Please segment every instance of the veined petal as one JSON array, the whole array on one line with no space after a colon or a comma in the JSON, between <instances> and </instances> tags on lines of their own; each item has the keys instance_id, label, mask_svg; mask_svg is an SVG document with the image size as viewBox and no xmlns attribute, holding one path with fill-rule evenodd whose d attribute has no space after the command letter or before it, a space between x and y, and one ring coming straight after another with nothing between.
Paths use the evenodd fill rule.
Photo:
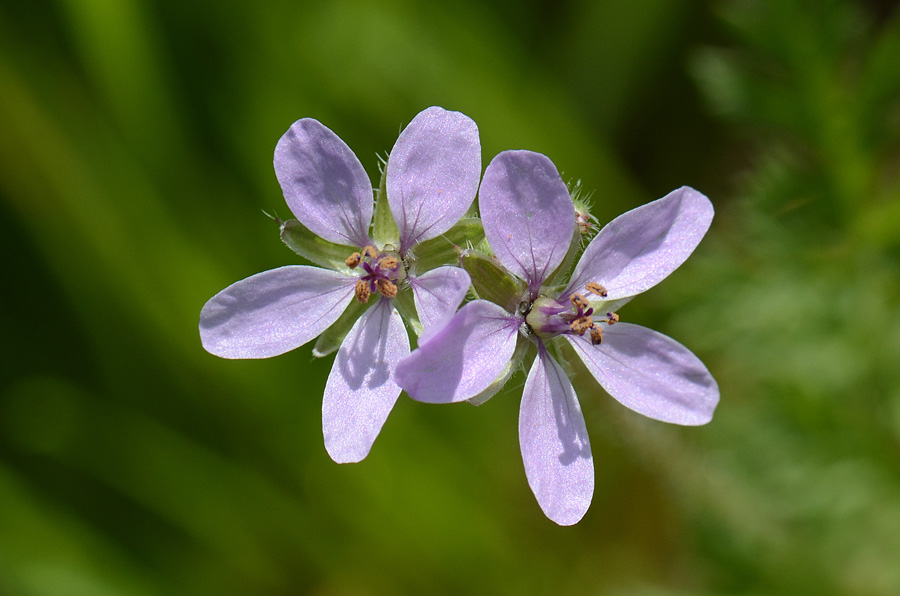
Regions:
<instances>
[{"instance_id":1,"label":"veined petal","mask_svg":"<svg viewBox=\"0 0 900 596\"><path fill-rule=\"evenodd\" d=\"M338 463L358 462L366 457L401 392L400 387L391 379L393 370L398 362L410 353L410 344L403 322L389 300L383 299L358 319L339 349L327 381L323 401L323 432L326 449L333 460Z\"/></svg>"},{"instance_id":2,"label":"veined petal","mask_svg":"<svg viewBox=\"0 0 900 596\"><path fill-rule=\"evenodd\" d=\"M669 337L644 327L626 323L619 323L603 328L603 343L595 346L584 336L565 335L592 374L608 393L625 406L650 418L683 425L701 425L710 421L719 399L719 390L717 384L703 363L689 350Z\"/></svg>"},{"instance_id":3,"label":"veined petal","mask_svg":"<svg viewBox=\"0 0 900 596\"><path fill-rule=\"evenodd\" d=\"M654 286L680 266L694 250L710 226L714 212L712 204L706 196L689 187L682 187L655 201L634 209L618 217L604 227L590 243L577 264L568 287L563 294L567 296L584 288L588 282L601 283L608 291L607 301L636 295Z\"/></svg>"},{"instance_id":4,"label":"veined petal","mask_svg":"<svg viewBox=\"0 0 900 596\"><path fill-rule=\"evenodd\" d=\"M504 151L495 157L485 171L479 197L479 205L486 237L496 257L511 272L526 280L532 293L536 293L544 279L559 266L570 246L575 229L575 217L573 201L554 164L544 155L528 151Z\"/></svg>"},{"instance_id":5,"label":"veined petal","mask_svg":"<svg viewBox=\"0 0 900 596\"><path fill-rule=\"evenodd\" d=\"M531 368L524 387L519 419L519 440L527 478L537 501L548 518L561 525L573 525L582 518L590 506L594 489L594 471L590 445L580 405L571 383L562 369L539 343L539 353Z\"/></svg>"},{"instance_id":6,"label":"veined petal","mask_svg":"<svg viewBox=\"0 0 900 596\"><path fill-rule=\"evenodd\" d=\"M452 316L467 294L470 284L470 277L464 270L457 267L445 266L428 271L421 275L407 277L413 291L416 308L420 321L425 329L440 323L446 318Z\"/></svg>"},{"instance_id":7,"label":"veined petal","mask_svg":"<svg viewBox=\"0 0 900 596\"><path fill-rule=\"evenodd\" d=\"M337 320L354 295L355 278L335 272L308 266L286 266L257 274L228 286L207 302L201 310L199 330L203 347L212 354L226 358L267 358L292 350L315 338Z\"/></svg>"},{"instance_id":8,"label":"veined petal","mask_svg":"<svg viewBox=\"0 0 900 596\"><path fill-rule=\"evenodd\" d=\"M362 165L349 147L333 132L315 119L305 118L295 122L277 143L274 156L274 168L288 206L299 221L310 230L330 242L361 247L372 244L368 232L372 218L374 197L371 183Z\"/></svg>"},{"instance_id":9,"label":"veined petal","mask_svg":"<svg viewBox=\"0 0 900 596\"><path fill-rule=\"evenodd\" d=\"M400 231L400 249L402 253L418 242L436 237L450 229L468 210L476 195L481 173L481 151L477 125L463 113L448 111L436 106L420 112L399 136L389 156L386 173L386 188L391 211Z\"/></svg>"},{"instance_id":10,"label":"veined petal","mask_svg":"<svg viewBox=\"0 0 900 596\"><path fill-rule=\"evenodd\" d=\"M449 403L463 401L479 394L486 389L503 373L515 350L517 335L521 319L492 303L480 299L466 304L436 333L420 344L418 348L398 364L393 378L415 400L432 403Z\"/></svg>"}]
</instances>

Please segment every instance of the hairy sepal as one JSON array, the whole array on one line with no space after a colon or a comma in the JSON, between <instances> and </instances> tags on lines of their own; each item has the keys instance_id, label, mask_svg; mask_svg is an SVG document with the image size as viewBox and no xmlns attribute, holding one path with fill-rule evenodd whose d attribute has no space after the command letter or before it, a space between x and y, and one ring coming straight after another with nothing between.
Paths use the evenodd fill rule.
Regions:
<instances>
[{"instance_id":1,"label":"hairy sepal","mask_svg":"<svg viewBox=\"0 0 900 596\"><path fill-rule=\"evenodd\" d=\"M410 329L414 332L417 337L422 335L424 328L419 320L417 311L415 305L413 293L408 285L401 289L393 300L393 304Z\"/></svg>"},{"instance_id":2,"label":"hairy sepal","mask_svg":"<svg viewBox=\"0 0 900 596\"><path fill-rule=\"evenodd\" d=\"M484 234L480 219L473 217L467 217L462 219L452 228L442 235L420 243L413 249L415 270L420 273L431 270L443 265L454 264L458 262L460 253L468 247L479 244L484 239Z\"/></svg>"},{"instance_id":3,"label":"hairy sepal","mask_svg":"<svg viewBox=\"0 0 900 596\"><path fill-rule=\"evenodd\" d=\"M334 323L319 336L313 349L313 357L320 358L329 355L337 350L357 320L372 306L378 302L378 299L370 299L367 303L362 303L357 300L352 300L345 310L335 323Z\"/></svg>"},{"instance_id":4,"label":"hairy sepal","mask_svg":"<svg viewBox=\"0 0 900 596\"><path fill-rule=\"evenodd\" d=\"M517 340L515 351L512 357L504 370L490 386L480 393L467 401L474 406L479 406L485 403L502 389L516 371L520 369L524 358L525 352L529 344L528 340L520 336Z\"/></svg>"},{"instance_id":5,"label":"hairy sepal","mask_svg":"<svg viewBox=\"0 0 900 596\"><path fill-rule=\"evenodd\" d=\"M359 248L333 243L320 237L307 228L298 219L290 219L281 223L280 234L282 241L297 254L313 264L329 269L344 272L350 271L345 261L352 253L359 250Z\"/></svg>"},{"instance_id":6,"label":"hairy sepal","mask_svg":"<svg viewBox=\"0 0 900 596\"><path fill-rule=\"evenodd\" d=\"M461 266L470 276L474 290L479 298L495 303L511 313L516 312L527 289L526 282L513 275L500 265L492 258L473 251L466 251L460 257Z\"/></svg>"},{"instance_id":7,"label":"hairy sepal","mask_svg":"<svg viewBox=\"0 0 900 596\"><path fill-rule=\"evenodd\" d=\"M386 188L386 162L380 163L381 176L379 188L375 190L375 206L373 219L372 234L373 238L380 248L384 249L387 246L392 246L399 249L400 235L399 229L392 214L388 200Z\"/></svg>"}]
</instances>

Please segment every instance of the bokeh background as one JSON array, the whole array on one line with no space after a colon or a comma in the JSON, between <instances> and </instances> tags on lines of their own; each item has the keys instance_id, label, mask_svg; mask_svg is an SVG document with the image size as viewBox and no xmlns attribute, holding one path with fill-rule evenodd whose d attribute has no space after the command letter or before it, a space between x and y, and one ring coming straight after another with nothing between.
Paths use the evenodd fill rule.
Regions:
<instances>
[{"instance_id":1,"label":"bokeh background","mask_svg":"<svg viewBox=\"0 0 900 596\"><path fill-rule=\"evenodd\" d=\"M514 0L441 2L340 0L224 3L178 0L5 0L0 9L0 595L575 594L652 595L735 594L900 595L900 17L895 2ZM418 111L432 104L464 112L480 125L484 164L503 149L530 149L550 155L565 177L593 192L593 214L602 222L686 183L708 194L718 210L712 229L692 258L676 274L620 311L623 319L652 327L680 340L703 359L720 383L722 399L712 424L683 429L639 417L604 394L583 370L574 373L593 446L597 483L593 506L579 526L563 529L545 519L527 486L518 450L517 411L523 376L484 406L428 406L402 396L367 461L352 466L331 463L321 443L321 394L332 359L313 360L308 346L269 361L225 361L201 350L196 325L202 303L234 280L298 260L279 240L276 226L261 211L289 215L271 168L274 143L296 118L314 116L343 137L373 176L399 131Z\"/></svg>"}]
</instances>

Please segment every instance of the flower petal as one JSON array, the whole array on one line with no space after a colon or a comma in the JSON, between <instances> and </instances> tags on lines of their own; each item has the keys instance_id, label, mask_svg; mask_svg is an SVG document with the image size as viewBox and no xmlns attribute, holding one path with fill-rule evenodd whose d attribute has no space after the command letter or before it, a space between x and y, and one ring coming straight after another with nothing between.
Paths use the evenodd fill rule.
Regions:
<instances>
[{"instance_id":1,"label":"flower petal","mask_svg":"<svg viewBox=\"0 0 900 596\"><path fill-rule=\"evenodd\" d=\"M485 234L496 257L509 270L528 282L530 290L535 295L544 279L560 265L572 242L575 223L574 205L567 189L550 159L541 154L528 151L504 151L495 157L485 171L479 197L479 203Z\"/></svg>"},{"instance_id":2,"label":"flower petal","mask_svg":"<svg viewBox=\"0 0 900 596\"><path fill-rule=\"evenodd\" d=\"M567 296L583 289L588 282L597 282L606 287L608 301L637 295L656 285L683 263L694 250L710 226L714 212L713 206L707 197L692 188L682 187L655 201L632 210L618 217L604 227L590 243L575 268L569 286L563 294Z\"/></svg>"},{"instance_id":3,"label":"flower petal","mask_svg":"<svg viewBox=\"0 0 900 596\"><path fill-rule=\"evenodd\" d=\"M628 408L654 419L682 425L701 425L710 421L719 399L719 390L715 381L703 363L689 350L669 337L644 327L626 323L618 323L603 329L603 344L595 346L584 336L565 336L576 350L590 372L609 394Z\"/></svg>"},{"instance_id":4,"label":"flower petal","mask_svg":"<svg viewBox=\"0 0 900 596\"><path fill-rule=\"evenodd\" d=\"M274 156L274 168L286 201L294 216L311 231L330 242L361 247L372 244L368 232L372 218L374 197L371 183L361 163L344 141L317 120L305 118L295 122L277 143Z\"/></svg>"},{"instance_id":5,"label":"flower petal","mask_svg":"<svg viewBox=\"0 0 900 596\"><path fill-rule=\"evenodd\" d=\"M418 317L424 328L430 328L453 315L467 294L470 284L469 275L461 268L449 266L434 269L417 276L410 276L408 280L413 292Z\"/></svg>"},{"instance_id":6,"label":"flower petal","mask_svg":"<svg viewBox=\"0 0 900 596\"><path fill-rule=\"evenodd\" d=\"M403 322L389 300L383 299L358 319L339 349L327 381L323 401L323 429L325 448L336 463L358 462L366 457L396 401L402 389L390 378L398 361L410 353L410 344Z\"/></svg>"},{"instance_id":7,"label":"flower petal","mask_svg":"<svg viewBox=\"0 0 900 596\"><path fill-rule=\"evenodd\" d=\"M419 113L399 136L389 156L386 173L386 188L391 210L400 231L400 249L402 253L418 242L436 237L448 230L466 213L476 195L481 172L481 151L477 124L462 113L447 111L435 105Z\"/></svg>"},{"instance_id":8,"label":"flower petal","mask_svg":"<svg viewBox=\"0 0 900 596\"><path fill-rule=\"evenodd\" d=\"M539 345L538 358L534 361L526 381L520 408L519 425L520 446L529 485L546 516L560 525L573 525L582 518L590 506L594 489L594 472L590 443L579 403L571 383L562 369L547 352L543 345Z\"/></svg>"},{"instance_id":9,"label":"flower petal","mask_svg":"<svg viewBox=\"0 0 900 596\"><path fill-rule=\"evenodd\" d=\"M420 343L418 348L397 365L394 377L396 381L415 400L432 403L449 403L463 401L479 394L491 385L504 371L514 352L521 319L509 313L492 303L480 299L466 304L438 331Z\"/></svg>"},{"instance_id":10,"label":"flower petal","mask_svg":"<svg viewBox=\"0 0 900 596\"><path fill-rule=\"evenodd\" d=\"M267 358L292 350L315 338L337 320L354 295L355 279L339 273L308 266L286 266L257 274L228 286L208 301L201 310L199 327L203 347L211 353L224 358Z\"/></svg>"}]
</instances>

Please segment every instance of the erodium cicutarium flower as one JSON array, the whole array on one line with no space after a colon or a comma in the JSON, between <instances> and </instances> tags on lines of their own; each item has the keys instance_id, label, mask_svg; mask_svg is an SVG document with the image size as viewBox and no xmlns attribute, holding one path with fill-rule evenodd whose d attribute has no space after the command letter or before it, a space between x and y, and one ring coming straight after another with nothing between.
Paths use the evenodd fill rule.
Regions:
<instances>
[{"instance_id":1,"label":"erodium cicutarium flower","mask_svg":"<svg viewBox=\"0 0 900 596\"><path fill-rule=\"evenodd\" d=\"M365 458L401 392L391 377L396 364L411 351L408 336L398 308L411 292L413 306L403 312L427 329L453 314L469 288L469 276L459 267L428 268L416 253L452 228L469 209L477 192L481 170L480 142L476 124L464 114L431 107L418 114L400 135L389 156L377 207L373 206L373 188L359 159L335 133L314 119L304 118L294 123L277 144L274 157L275 173L295 219L281 224L282 239L304 257L325 268L304 265L286 266L251 276L224 289L205 304L200 315L200 335L204 349L223 358L268 358L294 349L325 333L335 345L313 352L320 356L334 348L345 332L326 383L323 402L323 432L326 449L335 462L356 462Z\"/></svg>"},{"instance_id":2,"label":"erodium cicutarium flower","mask_svg":"<svg viewBox=\"0 0 900 596\"><path fill-rule=\"evenodd\" d=\"M585 249L567 284L556 285L553 274L573 245L576 221L572 198L549 158L529 151L509 151L499 154L486 169L478 198L485 235L496 259L514 280L505 287L519 287L520 295L493 301L476 300L467 304L441 328L435 330L395 369L395 380L416 400L434 403L480 400L498 389L516 363L523 345L534 344L537 353L525 382L519 416L520 446L528 482L546 516L560 525L572 525L581 519L590 505L594 488L594 472L590 445L581 408L569 378L550 353L561 343L571 346L604 389L622 404L651 418L684 425L708 423L719 399L718 386L702 362L682 345L655 331L620 320L614 309L660 282L687 259L707 231L713 216L713 206L705 196L687 186L618 217L602 229Z\"/></svg>"}]
</instances>

